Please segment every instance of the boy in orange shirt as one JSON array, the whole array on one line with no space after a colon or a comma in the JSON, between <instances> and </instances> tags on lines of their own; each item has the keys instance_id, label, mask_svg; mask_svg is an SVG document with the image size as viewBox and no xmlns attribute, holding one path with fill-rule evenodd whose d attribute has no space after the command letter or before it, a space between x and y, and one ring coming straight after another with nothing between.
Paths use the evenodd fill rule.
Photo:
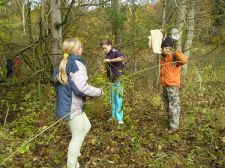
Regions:
<instances>
[{"instance_id":1,"label":"boy in orange shirt","mask_svg":"<svg viewBox=\"0 0 225 168\"><path fill-rule=\"evenodd\" d=\"M179 95L180 80L181 70L181 66L187 61L187 57L182 53L179 51L173 49L174 45L172 39L168 37L165 37L167 38L163 41L161 46L162 50L162 56L160 62L161 66L160 75L160 82L163 87L163 100L165 109L168 114L169 124L169 133L173 133L174 132L178 129L179 125L180 108Z\"/></svg>"}]
</instances>

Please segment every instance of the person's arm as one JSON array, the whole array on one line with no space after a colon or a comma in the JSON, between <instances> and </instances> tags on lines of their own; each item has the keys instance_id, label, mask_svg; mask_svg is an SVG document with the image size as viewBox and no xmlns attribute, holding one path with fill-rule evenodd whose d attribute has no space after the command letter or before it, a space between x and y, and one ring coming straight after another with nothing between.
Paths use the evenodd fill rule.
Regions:
<instances>
[{"instance_id":1,"label":"person's arm","mask_svg":"<svg viewBox=\"0 0 225 168\"><path fill-rule=\"evenodd\" d=\"M102 94L102 90L99 88L94 87L88 84L87 81L87 74L83 72L85 71L80 70L80 67L79 70L74 73L71 72L70 75L71 79L74 84L74 89L77 89L77 93L78 91L80 92L87 96L94 97L100 97ZM80 65L83 63L79 63L78 68L79 66L83 66L85 65Z\"/></svg>"},{"instance_id":2,"label":"person's arm","mask_svg":"<svg viewBox=\"0 0 225 168\"><path fill-rule=\"evenodd\" d=\"M177 61L177 66L181 66L185 64L187 61L187 56L185 56L182 52L178 51L175 51L175 55L177 59L178 63Z\"/></svg>"},{"instance_id":3,"label":"person's arm","mask_svg":"<svg viewBox=\"0 0 225 168\"><path fill-rule=\"evenodd\" d=\"M112 59L106 59L103 61L107 63L114 62L120 62L124 61L125 58L123 54L118 51L116 51L115 55L116 53L116 57Z\"/></svg>"},{"instance_id":4,"label":"person's arm","mask_svg":"<svg viewBox=\"0 0 225 168\"><path fill-rule=\"evenodd\" d=\"M114 62L123 62L121 61L125 60L120 57L116 57L118 58L110 59L106 59L103 61L107 63Z\"/></svg>"}]
</instances>

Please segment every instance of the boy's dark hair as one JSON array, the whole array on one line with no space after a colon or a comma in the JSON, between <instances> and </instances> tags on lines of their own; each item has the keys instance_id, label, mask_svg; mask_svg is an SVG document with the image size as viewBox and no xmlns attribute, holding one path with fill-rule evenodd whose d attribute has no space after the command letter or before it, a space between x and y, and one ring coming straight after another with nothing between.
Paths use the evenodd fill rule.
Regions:
<instances>
[{"instance_id":1,"label":"boy's dark hair","mask_svg":"<svg viewBox=\"0 0 225 168\"><path fill-rule=\"evenodd\" d=\"M112 44L111 40L104 40L101 42L101 46L105 45L109 45L107 46L111 45L112 45Z\"/></svg>"},{"instance_id":2,"label":"boy's dark hair","mask_svg":"<svg viewBox=\"0 0 225 168\"><path fill-rule=\"evenodd\" d=\"M171 47L174 48L175 46L175 45L173 41L170 37L167 37L162 41L161 48L167 47Z\"/></svg>"}]
</instances>

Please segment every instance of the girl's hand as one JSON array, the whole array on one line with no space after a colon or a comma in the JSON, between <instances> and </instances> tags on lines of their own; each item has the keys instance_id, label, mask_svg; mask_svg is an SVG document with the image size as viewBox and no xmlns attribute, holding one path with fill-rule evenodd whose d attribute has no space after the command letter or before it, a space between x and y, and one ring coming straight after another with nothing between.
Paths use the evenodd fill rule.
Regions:
<instances>
[{"instance_id":1,"label":"girl's hand","mask_svg":"<svg viewBox=\"0 0 225 168\"><path fill-rule=\"evenodd\" d=\"M101 95L96 97L91 97L91 99L97 99L102 97L103 95L103 90L104 89L100 88L101 92Z\"/></svg>"},{"instance_id":2,"label":"girl's hand","mask_svg":"<svg viewBox=\"0 0 225 168\"><path fill-rule=\"evenodd\" d=\"M108 63L111 62L110 59L104 59L103 61L104 63Z\"/></svg>"}]
</instances>

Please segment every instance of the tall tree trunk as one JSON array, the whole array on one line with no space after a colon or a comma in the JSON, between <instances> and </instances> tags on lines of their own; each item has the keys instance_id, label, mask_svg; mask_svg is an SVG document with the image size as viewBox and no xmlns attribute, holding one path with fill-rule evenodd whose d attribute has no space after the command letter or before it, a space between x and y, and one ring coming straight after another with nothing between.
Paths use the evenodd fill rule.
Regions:
<instances>
[{"instance_id":1,"label":"tall tree trunk","mask_svg":"<svg viewBox=\"0 0 225 168\"><path fill-rule=\"evenodd\" d=\"M178 9L177 18L177 29L179 30L181 37L177 42L176 47L178 50L182 51L182 34L184 29L184 25L186 21L185 22L186 14L186 6L187 8L186 4L187 0L179 0L177 5Z\"/></svg>"},{"instance_id":2,"label":"tall tree trunk","mask_svg":"<svg viewBox=\"0 0 225 168\"><path fill-rule=\"evenodd\" d=\"M137 36L136 31L137 33L137 28L135 20L136 20L136 11L135 0L132 0L131 3L132 3L131 12L131 34L130 32L131 36L131 39L135 39ZM136 49L136 42L134 42L134 46L132 48L133 62L134 60L133 72L136 72L137 70L137 64L136 51L137 47Z\"/></svg>"},{"instance_id":3,"label":"tall tree trunk","mask_svg":"<svg viewBox=\"0 0 225 168\"><path fill-rule=\"evenodd\" d=\"M60 6L61 6L60 0L51 0L51 24L52 42L52 48L51 46L52 57L51 57L53 65L55 65L60 62L59 61L62 54L62 52L60 48L62 40L62 26L55 26L58 24L62 22Z\"/></svg>"},{"instance_id":4,"label":"tall tree trunk","mask_svg":"<svg viewBox=\"0 0 225 168\"><path fill-rule=\"evenodd\" d=\"M194 36L194 30L195 14L195 0L189 0L189 3L187 17L187 34L185 40L184 49L184 53L189 59L190 55L190 49L192 45L192 43ZM185 64L183 67L182 75L185 76L187 72L188 64Z\"/></svg>"},{"instance_id":5,"label":"tall tree trunk","mask_svg":"<svg viewBox=\"0 0 225 168\"><path fill-rule=\"evenodd\" d=\"M163 7L162 20L162 27L163 29L166 23L166 12L167 0L163 0Z\"/></svg>"},{"instance_id":6,"label":"tall tree trunk","mask_svg":"<svg viewBox=\"0 0 225 168\"><path fill-rule=\"evenodd\" d=\"M33 41L32 33L33 35L32 31L32 27L31 14L31 8L32 2L28 0L27 3L27 24L26 22L27 31L29 38L30 43L33 43L34 39Z\"/></svg>"},{"instance_id":7,"label":"tall tree trunk","mask_svg":"<svg viewBox=\"0 0 225 168\"><path fill-rule=\"evenodd\" d=\"M120 42L120 37L119 28L119 24L118 17L119 13L118 9L119 10L118 8L119 4L119 0L111 0L112 16L112 31L114 40L114 44L116 44Z\"/></svg>"}]
</instances>

